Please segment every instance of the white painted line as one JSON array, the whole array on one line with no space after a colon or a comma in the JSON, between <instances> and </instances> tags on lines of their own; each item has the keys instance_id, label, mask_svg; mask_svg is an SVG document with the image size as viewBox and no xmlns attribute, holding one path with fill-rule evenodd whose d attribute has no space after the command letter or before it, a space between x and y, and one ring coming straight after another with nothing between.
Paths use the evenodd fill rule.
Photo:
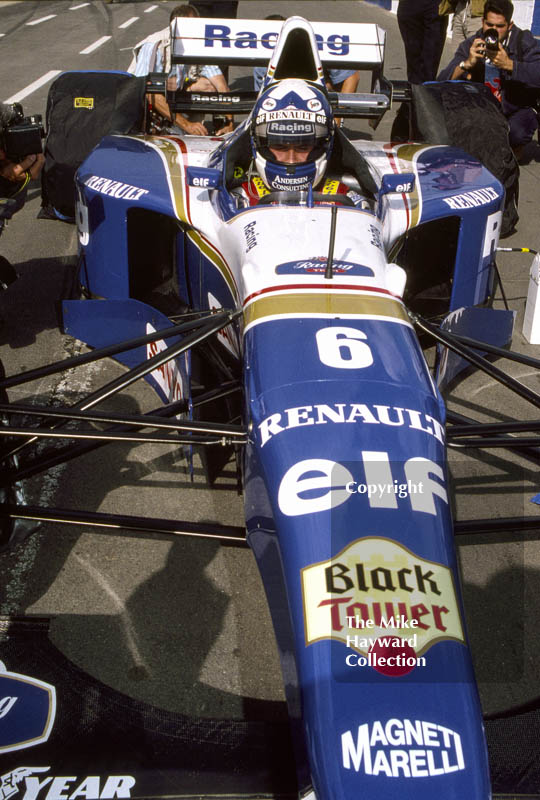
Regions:
<instances>
[{"instance_id":1,"label":"white painted line","mask_svg":"<svg viewBox=\"0 0 540 800\"><path fill-rule=\"evenodd\" d=\"M84 55L91 53L100 47L106 42L112 38L110 35L108 36L104 36L99 39L95 42L80 52L79 54Z\"/></svg>"},{"instance_id":2,"label":"white painted line","mask_svg":"<svg viewBox=\"0 0 540 800\"><path fill-rule=\"evenodd\" d=\"M51 70L16 94L4 101L7 103L14 103L19 102L33 92L60 74L61 70Z\"/></svg>"},{"instance_id":3,"label":"white painted line","mask_svg":"<svg viewBox=\"0 0 540 800\"><path fill-rule=\"evenodd\" d=\"M149 7L143 12L145 13L149 13L155 10L155 9L159 7L157 5L153 5Z\"/></svg>"},{"instance_id":4,"label":"white painted line","mask_svg":"<svg viewBox=\"0 0 540 800\"><path fill-rule=\"evenodd\" d=\"M76 10L89 5L91 4L88 2L84 2L77 5L70 7L69 10Z\"/></svg>"},{"instance_id":5,"label":"white painted line","mask_svg":"<svg viewBox=\"0 0 540 800\"><path fill-rule=\"evenodd\" d=\"M2 33L1 34L0 32L0 37L2 37L6 35Z\"/></svg>"},{"instance_id":6,"label":"white painted line","mask_svg":"<svg viewBox=\"0 0 540 800\"><path fill-rule=\"evenodd\" d=\"M118 26L121 30L127 28L139 19L139 17L132 17L125 22Z\"/></svg>"},{"instance_id":7,"label":"white painted line","mask_svg":"<svg viewBox=\"0 0 540 800\"><path fill-rule=\"evenodd\" d=\"M56 17L56 14L51 14L49 15L30 22L26 23L27 26L32 26L36 25L53 18Z\"/></svg>"}]
</instances>

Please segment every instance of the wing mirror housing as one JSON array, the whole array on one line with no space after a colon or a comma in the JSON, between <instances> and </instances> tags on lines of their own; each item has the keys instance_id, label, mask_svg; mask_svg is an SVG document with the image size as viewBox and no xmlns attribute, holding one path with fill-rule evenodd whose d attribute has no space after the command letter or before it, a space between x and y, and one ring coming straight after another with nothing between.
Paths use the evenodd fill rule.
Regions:
<instances>
[{"instance_id":1,"label":"wing mirror housing","mask_svg":"<svg viewBox=\"0 0 540 800\"><path fill-rule=\"evenodd\" d=\"M189 167L186 169L188 185L204 189L216 188L221 188L223 185L222 170L206 167Z\"/></svg>"},{"instance_id":2,"label":"wing mirror housing","mask_svg":"<svg viewBox=\"0 0 540 800\"><path fill-rule=\"evenodd\" d=\"M386 194L395 193L397 194L410 193L414 190L415 184L415 177L414 173L405 173L401 174L386 174L382 176L381 187L379 191L379 198Z\"/></svg>"}]
</instances>

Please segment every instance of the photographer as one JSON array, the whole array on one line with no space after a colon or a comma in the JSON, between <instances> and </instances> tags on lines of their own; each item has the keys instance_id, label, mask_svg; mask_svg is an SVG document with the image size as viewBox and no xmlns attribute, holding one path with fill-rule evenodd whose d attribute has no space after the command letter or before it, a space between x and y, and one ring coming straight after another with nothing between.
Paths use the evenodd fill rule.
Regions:
<instances>
[{"instance_id":1,"label":"photographer","mask_svg":"<svg viewBox=\"0 0 540 800\"><path fill-rule=\"evenodd\" d=\"M518 160L524 147L531 140L538 125L536 103L540 86L540 46L530 31L522 31L512 22L513 4L508 0L487 0L484 6L482 27L478 32L461 43L449 65L438 75L438 80L471 80L487 84L500 104L502 111L508 121L510 144Z\"/></svg>"},{"instance_id":2,"label":"photographer","mask_svg":"<svg viewBox=\"0 0 540 800\"><path fill-rule=\"evenodd\" d=\"M15 112L12 107L0 104L0 235L4 227L6 221L22 208L26 200L27 188L29 182L39 177L45 158L41 152L25 155L18 159L8 156L2 147L5 132L12 124Z\"/></svg>"}]
</instances>

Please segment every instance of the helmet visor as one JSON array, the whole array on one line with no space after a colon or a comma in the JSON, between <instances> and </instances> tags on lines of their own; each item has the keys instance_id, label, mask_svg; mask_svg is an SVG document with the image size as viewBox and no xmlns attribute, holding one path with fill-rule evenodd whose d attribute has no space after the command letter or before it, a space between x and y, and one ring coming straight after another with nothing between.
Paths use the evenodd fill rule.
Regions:
<instances>
[{"instance_id":1,"label":"helmet visor","mask_svg":"<svg viewBox=\"0 0 540 800\"><path fill-rule=\"evenodd\" d=\"M264 148L269 148L292 145L313 150L320 148L328 140L328 131L326 126L309 120L289 119L281 119L279 120L265 121L255 126L255 137L258 144Z\"/></svg>"}]
</instances>

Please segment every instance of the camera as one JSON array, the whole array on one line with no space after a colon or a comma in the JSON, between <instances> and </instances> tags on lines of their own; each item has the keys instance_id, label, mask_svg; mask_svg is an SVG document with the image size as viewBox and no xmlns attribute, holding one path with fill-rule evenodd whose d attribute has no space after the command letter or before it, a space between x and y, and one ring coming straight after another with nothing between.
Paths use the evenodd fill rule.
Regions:
<instances>
[{"instance_id":1,"label":"camera","mask_svg":"<svg viewBox=\"0 0 540 800\"><path fill-rule=\"evenodd\" d=\"M228 119L223 115L213 115L211 123L209 122L205 122L205 126L206 126L208 130L210 135L216 135L219 130L220 130L228 124Z\"/></svg>"},{"instance_id":2,"label":"camera","mask_svg":"<svg viewBox=\"0 0 540 800\"><path fill-rule=\"evenodd\" d=\"M498 52L499 41L499 37L497 29L492 27L493 28L488 28L482 33L482 37L485 43L485 51L486 57L490 59L490 60L494 58Z\"/></svg>"},{"instance_id":3,"label":"camera","mask_svg":"<svg viewBox=\"0 0 540 800\"><path fill-rule=\"evenodd\" d=\"M0 147L5 153L9 160L15 162L22 160L26 155L42 153L42 139L45 134L42 122L42 116L38 114L30 116L24 116L22 104L17 103L10 105L3 105L0 111Z\"/></svg>"}]
</instances>

